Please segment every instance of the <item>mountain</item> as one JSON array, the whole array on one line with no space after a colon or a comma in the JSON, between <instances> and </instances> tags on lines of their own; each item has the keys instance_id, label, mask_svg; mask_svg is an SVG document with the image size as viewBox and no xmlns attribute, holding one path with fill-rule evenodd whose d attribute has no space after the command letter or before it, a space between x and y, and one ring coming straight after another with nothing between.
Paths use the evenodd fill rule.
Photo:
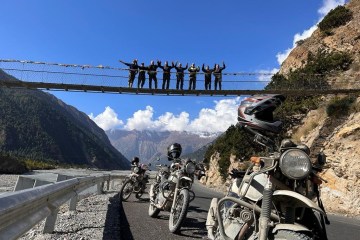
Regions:
<instances>
[{"instance_id":1,"label":"mountain","mask_svg":"<svg viewBox=\"0 0 360 240\"><path fill-rule=\"evenodd\" d=\"M141 131L134 130L130 131L124 130L110 130L106 132L112 144L129 159L131 159L135 156L139 157L141 161L148 162L160 157L162 159L166 159L166 152L169 145L176 142L181 144L183 151L183 156L189 153L192 153L215 139L216 135L209 135L204 137L205 134L200 135L192 133L186 132L171 131L159 132L145 130Z\"/></svg>"},{"instance_id":2,"label":"mountain","mask_svg":"<svg viewBox=\"0 0 360 240\"><path fill-rule=\"evenodd\" d=\"M360 216L360 146L360 97L353 95L340 94L335 95L298 97L287 97L286 101L276 110L275 115L284 122L284 130L279 138L291 138L298 143L303 143L309 146L312 152L311 157L314 161L318 152L323 151L327 157L327 162L323 171L320 176L327 181L321 184L321 197L327 211L337 213ZM307 39L299 41L288 57L282 64L279 72L272 77L267 89L288 87L289 83L300 88L307 87L311 89L318 89L318 83L325 83L327 88L353 88L360 89L360 0L351 0L345 5L334 9L318 24L319 28ZM206 156L211 156L208 161L209 167L205 183L209 185L223 185L224 179L232 165L237 165L243 156L249 157L252 153L259 154L259 150L246 145L247 152L242 152L245 143L250 141L238 129L231 127L227 130L225 138L219 137L208 149ZM244 167L244 163L240 162L240 167ZM235 141L238 145L231 146Z\"/></svg>"},{"instance_id":3,"label":"mountain","mask_svg":"<svg viewBox=\"0 0 360 240\"><path fill-rule=\"evenodd\" d=\"M0 153L17 157L17 158L30 159L45 161L52 161L67 164L73 164L106 169L128 169L130 165L128 160L112 146L104 131L100 128L84 113L79 111L75 108L66 104L52 95L38 90L0 88ZM0 70L0 86L2 81L19 81L13 77Z\"/></svg>"}]
</instances>

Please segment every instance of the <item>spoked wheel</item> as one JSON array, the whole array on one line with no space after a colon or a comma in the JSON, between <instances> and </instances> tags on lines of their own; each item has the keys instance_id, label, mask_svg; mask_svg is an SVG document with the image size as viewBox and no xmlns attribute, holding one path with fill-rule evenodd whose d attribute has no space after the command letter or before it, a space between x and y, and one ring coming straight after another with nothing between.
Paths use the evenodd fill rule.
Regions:
<instances>
[{"instance_id":1,"label":"spoked wheel","mask_svg":"<svg viewBox=\"0 0 360 240\"><path fill-rule=\"evenodd\" d=\"M125 181L122 186L120 192L120 200L122 201L126 201L130 196L133 190L133 183L130 179L126 181Z\"/></svg>"},{"instance_id":2,"label":"spoked wheel","mask_svg":"<svg viewBox=\"0 0 360 240\"><path fill-rule=\"evenodd\" d=\"M169 228L170 232L175 233L179 231L183 222L186 217L187 211L188 211L189 201L190 198L188 189L182 189L179 193L177 197L177 199L173 200L177 202L175 202L175 206L174 208L170 214L169 221Z\"/></svg>"}]
</instances>

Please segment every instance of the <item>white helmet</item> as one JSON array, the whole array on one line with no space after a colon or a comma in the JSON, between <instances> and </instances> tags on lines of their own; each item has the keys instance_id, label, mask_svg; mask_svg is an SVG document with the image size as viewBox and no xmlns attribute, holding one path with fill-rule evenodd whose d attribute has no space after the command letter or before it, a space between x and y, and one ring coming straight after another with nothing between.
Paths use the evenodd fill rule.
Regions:
<instances>
[{"instance_id":1,"label":"white helmet","mask_svg":"<svg viewBox=\"0 0 360 240\"><path fill-rule=\"evenodd\" d=\"M255 129L273 132L274 133L278 133L281 131L282 121L275 121L273 118L273 112L285 99L284 95L266 94L264 95L255 95L245 99L246 100L242 101L238 109L238 118L239 124Z\"/></svg>"}]
</instances>

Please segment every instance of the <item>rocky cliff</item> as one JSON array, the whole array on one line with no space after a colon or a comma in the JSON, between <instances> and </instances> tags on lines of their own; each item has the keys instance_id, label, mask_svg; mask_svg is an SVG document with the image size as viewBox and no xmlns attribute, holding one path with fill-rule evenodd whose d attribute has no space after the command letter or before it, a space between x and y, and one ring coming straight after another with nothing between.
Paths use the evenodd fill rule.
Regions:
<instances>
[{"instance_id":1,"label":"rocky cliff","mask_svg":"<svg viewBox=\"0 0 360 240\"><path fill-rule=\"evenodd\" d=\"M327 156L327 163L321 177L328 181L322 184L321 189L322 199L327 210L331 212L352 215L360 216L360 123L360 98L353 96L337 95L339 96L324 96L318 99L318 108L295 116L299 123L295 126L291 126L287 133L295 141L304 143L311 147L312 157L322 150ZM327 71L321 72L324 76L330 87L360 87L360 1L352 0L344 7L352 12L352 19L345 24L334 28L327 32L317 29L312 36L298 43L297 47L293 49L289 56L282 64L279 74L285 77L295 70L303 68L307 65L310 55L316 55L320 48L323 52L340 52L348 54L352 60L351 65L341 69L345 71ZM224 183L220 176L218 162L222 156L217 153L212 156L207 173L207 177L202 179L202 182L208 185L218 185L224 190ZM230 169L234 167L239 168L235 155L230 157Z\"/></svg>"}]
</instances>

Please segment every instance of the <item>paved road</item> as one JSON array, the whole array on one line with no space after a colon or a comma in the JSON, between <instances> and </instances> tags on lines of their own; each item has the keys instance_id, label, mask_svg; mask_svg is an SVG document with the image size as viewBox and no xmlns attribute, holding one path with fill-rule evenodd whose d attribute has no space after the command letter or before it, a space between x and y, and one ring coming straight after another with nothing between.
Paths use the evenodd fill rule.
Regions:
<instances>
[{"instance_id":1,"label":"paved road","mask_svg":"<svg viewBox=\"0 0 360 240\"><path fill-rule=\"evenodd\" d=\"M166 212L161 212L158 218L153 219L148 216L148 208L149 204L148 199L148 195L144 195L142 201L139 201L132 197L128 201L121 204L118 210L120 215L118 224L120 225L117 235L122 237L119 239L136 239L157 239L161 240L176 239L206 239L206 234L207 236L205 225L208 208L213 197L221 197L222 194L206 188L198 184L194 184L193 190L195 191L196 197L194 201L190 203L190 207L186 221L179 235L171 234L168 229L168 218L169 214ZM360 220L351 219L337 216L330 216L330 220L332 224L328 227L328 232L329 240L353 240L360 239ZM113 236L110 231L109 234Z\"/></svg>"}]
</instances>

